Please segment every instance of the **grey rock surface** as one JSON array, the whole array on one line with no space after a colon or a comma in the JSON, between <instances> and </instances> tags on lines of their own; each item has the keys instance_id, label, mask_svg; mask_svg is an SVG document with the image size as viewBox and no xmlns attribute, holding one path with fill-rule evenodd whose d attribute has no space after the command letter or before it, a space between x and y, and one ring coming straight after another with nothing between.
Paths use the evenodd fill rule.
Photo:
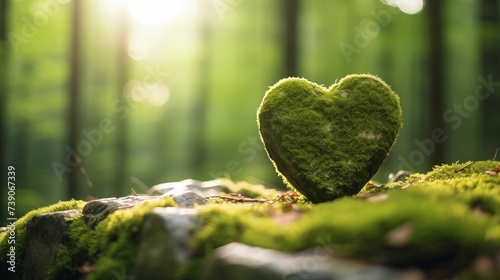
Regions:
<instances>
[{"instance_id":1,"label":"grey rock surface","mask_svg":"<svg viewBox=\"0 0 500 280\"><path fill-rule=\"evenodd\" d=\"M201 196L216 195L221 191L220 187L221 183L219 180L214 180L201 182L201 181L191 179L187 179L179 182L170 182L166 183L158 184L150 188L147 194L154 195L168 195L168 193L176 192L181 191L191 191Z\"/></svg>"},{"instance_id":2,"label":"grey rock surface","mask_svg":"<svg viewBox=\"0 0 500 280\"><path fill-rule=\"evenodd\" d=\"M187 244L191 233L197 226L195 219L197 213L196 209L169 207L164 208L156 208L144 218L136 260L134 274L137 279L174 279L175 273L179 266L188 262L190 257L190 252Z\"/></svg>"},{"instance_id":3,"label":"grey rock surface","mask_svg":"<svg viewBox=\"0 0 500 280\"><path fill-rule=\"evenodd\" d=\"M23 279L30 280L45 279L50 268L54 262L59 244L63 241L67 233L69 223L66 219L74 217L81 213L77 210L69 210L37 215L27 224L26 241L26 249L24 259L24 272Z\"/></svg>"},{"instance_id":4,"label":"grey rock surface","mask_svg":"<svg viewBox=\"0 0 500 280\"><path fill-rule=\"evenodd\" d=\"M396 270L384 267L367 265L336 259L329 256L325 249L319 247L299 254L290 254L278 251L250 246L239 243L231 243L215 250L212 260L208 263L207 268L203 273L201 279L205 280L228 279L237 279L244 280L249 279L269 280L282 279L297 280L301 279L316 280L381 280L404 279L404 275L400 272Z\"/></svg>"},{"instance_id":5,"label":"grey rock surface","mask_svg":"<svg viewBox=\"0 0 500 280\"><path fill-rule=\"evenodd\" d=\"M156 196L125 196L127 197L115 198L116 197L99 199L91 201L86 204L83 209L84 219L85 223L91 228L95 228L96 225L110 214L118 210L130 208L140 204L147 201L159 198Z\"/></svg>"},{"instance_id":6,"label":"grey rock surface","mask_svg":"<svg viewBox=\"0 0 500 280\"><path fill-rule=\"evenodd\" d=\"M191 191L187 190L180 190L173 192L174 190L162 196L169 195L173 196L174 200L180 208L191 208L195 206L196 205L203 205L207 203L207 200L201 196Z\"/></svg>"}]
</instances>

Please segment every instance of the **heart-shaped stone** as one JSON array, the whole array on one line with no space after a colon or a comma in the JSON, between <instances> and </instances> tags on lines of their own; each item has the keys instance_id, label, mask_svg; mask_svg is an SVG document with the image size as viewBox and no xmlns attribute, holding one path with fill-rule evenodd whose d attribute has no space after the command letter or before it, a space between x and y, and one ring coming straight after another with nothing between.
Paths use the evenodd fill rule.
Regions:
<instances>
[{"instance_id":1,"label":"heart-shaped stone","mask_svg":"<svg viewBox=\"0 0 500 280\"><path fill-rule=\"evenodd\" d=\"M395 141L402 124L402 114L398 97L383 80L371 75L364 74L360 75L349 75L327 89L303 78L292 78L282 79L266 92L257 114L260 135L267 152L277 171L283 178L286 184L301 193L308 199L315 203L329 201L343 196L357 194L377 171Z\"/></svg>"}]
</instances>

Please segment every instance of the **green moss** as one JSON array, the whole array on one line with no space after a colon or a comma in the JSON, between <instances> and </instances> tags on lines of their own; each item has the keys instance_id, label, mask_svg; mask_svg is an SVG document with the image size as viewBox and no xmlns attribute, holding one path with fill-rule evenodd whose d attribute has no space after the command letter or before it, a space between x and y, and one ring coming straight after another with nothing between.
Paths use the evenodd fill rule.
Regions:
<instances>
[{"instance_id":1,"label":"green moss","mask_svg":"<svg viewBox=\"0 0 500 280\"><path fill-rule=\"evenodd\" d=\"M51 272L51 279L74 279L75 273L78 275L78 271L83 265L91 267L91 272L86 279L113 279L117 275L121 275L123 271L130 274L135 260L135 255L139 240L140 232L140 226L144 216L150 212L156 207L164 207L176 205L172 197L166 197L146 202L132 208L115 211L98 224L94 230L91 229L80 219L71 224L69 232L69 243L63 244L58 253L56 264ZM67 248L71 248L71 257L67 258Z\"/></svg>"},{"instance_id":2,"label":"green moss","mask_svg":"<svg viewBox=\"0 0 500 280\"><path fill-rule=\"evenodd\" d=\"M298 252L315 247L322 256L327 254L397 267L416 267L430 271L447 272L446 277L452 278L458 275L460 279L489 279L469 269L477 257L495 257L500 249L500 175L493 176L481 173L500 166L499 161L481 161L463 168L467 163L457 163L437 166L426 174L413 174L404 181L395 183L369 191L362 195L341 198L316 205L284 202L245 204L208 204L197 207L200 229L194 230L190 245L193 259L176 273L177 279L196 279L215 249L232 242L238 242L288 252ZM112 213L92 230L84 222L82 216L72 217L67 239L59 248L55 264L50 272L49 279L77 279L85 276L89 279L113 279L120 275L131 275L140 233L140 226L145 215L155 207L175 206L175 202L169 196L161 199L146 202L138 206ZM18 220L19 231L25 228L27 222L36 214L71 209L82 209L84 202L70 201L40 209ZM226 182L227 187L236 190L238 186L252 189L250 184ZM2 245L5 246L5 233L2 233ZM258 186L254 193L261 193L262 189ZM84 270L89 270L90 274L84 275ZM491 279L499 275L498 271Z\"/></svg>"},{"instance_id":3,"label":"green moss","mask_svg":"<svg viewBox=\"0 0 500 280\"><path fill-rule=\"evenodd\" d=\"M314 203L329 201L347 195L356 194L377 171L395 140L402 123L402 115L398 97L385 82L372 75L349 75L327 89L301 78L290 78L281 80L267 91L258 111L257 115L260 134L266 150L278 173L290 187L295 189Z\"/></svg>"},{"instance_id":4,"label":"green moss","mask_svg":"<svg viewBox=\"0 0 500 280\"><path fill-rule=\"evenodd\" d=\"M260 198L273 199L277 197L281 193L276 190L267 188L263 185L257 184L252 184L248 182L244 181L240 181L236 182L225 178L219 178L221 191L225 193L235 193L250 198Z\"/></svg>"},{"instance_id":5,"label":"green moss","mask_svg":"<svg viewBox=\"0 0 500 280\"><path fill-rule=\"evenodd\" d=\"M6 257L9 247L13 245L8 243L8 239L10 231L5 231L0 233L0 252L2 259L0 278L5 279L21 279L23 274L23 262L25 251L25 243L26 227L29 222L34 217L41 214L59 211L72 210L70 209L82 210L85 202L77 200L72 200L68 201L63 201L49 206L36 209L29 212L15 222L15 229L16 269L16 273L12 273L7 270L8 266Z\"/></svg>"},{"instance_id":6,"label":"green moss","mask_svg":"<svg viewBox=\"0 0 500 280\"><path fill-rule=\"evenodd\" d=\"M500 166L500 162L487 161L476 163L469 169L457 173L454 171L464 165L459 163L439 166L427 174L416 174L409 177L407 182L399 182L384 188L377 199L368 199L361 197L347 197L317 205L301 206L291 209L287 203L244 205L208 205L199 207L199 217L205 225L202 229L197 231L191 244L195 259L184 271L199 271L192 267L200 265L215 248L236 241L251 245L291 252L296 252L318 246L322 252L386 265L402 267L418 267L431 271L444 271L452 274L466 269L477 256L495 256L500 249L500 220L498 187L500 183L500 176L492 176L479 173ZM284 218L288 215L294 217L291 222ZM184 279L197 276L189 273ZM411 186L401 189L409 183L413 182Z\"/></svg>"},{"instance_id":7,"label":"green moss","mask_svg":"<svg viewBox=\"0 0 500 280\"><path fill-rule=\"evenodd\" d=\"M362 192L365 193L386 192L395 189L414 189L438 197L451 197L465 201L472 207L481 207L482 211L493 214L500 214L500 189L497 185L500 183L499 176L493 176L483 173L483 172L500 166L500 161L483 161L462 163L456 162L452 164L444 164L439 166L435 166L433 170L425 174L417 173L411 175L404 181L397 182L383 187Z\"/></svg>"}]
</instances>

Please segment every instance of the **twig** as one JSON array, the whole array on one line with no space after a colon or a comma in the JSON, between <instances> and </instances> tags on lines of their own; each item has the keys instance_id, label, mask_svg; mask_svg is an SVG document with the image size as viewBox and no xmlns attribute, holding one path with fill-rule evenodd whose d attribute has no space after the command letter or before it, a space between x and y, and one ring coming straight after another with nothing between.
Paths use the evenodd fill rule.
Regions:
<instances>
[{"instance_id":1,"label":"twig","mask_svg":"<svg viewBox=\"0 0 500 280\"><path fill-rule=\"evenodd\" d=\"M79 168L80 173L81 173L85 180L91 192L91 196L96 197L95 192L95 190L93 184L87 174L82 164L81 163L80 157L76 157L77 164Z\"/></svg>"},{"instance_id":2,"label":"twig","mask_svg":"<svg viewBox=\"0 0 500 280\"><path fill-rule=\"evenodd\" d=\"M456 174L457 173L463 170L468 167L474 163L474 161L472 161L455 170Z\"/></svg>"},{"instance_id":3,"label":"twig","mask_svg":"<svg viewBox=\"0 0 500 280\"><path fill-rule=\"evenodd\" d=\"M149 189L150 188L139 179L137 177L131 176L129 178L130 182L134 184L141 189L145 193L147 193Z\"/></svg>"},{"instance_id":4,"label":"twig","mask_svg":"<svg viewBox=\"0 0 500 280\"><path fill-rule=\"evenodd\" d=\"M495 161L496 159L496 158L499 148L497 147L496 151L492 160Z\"/></svg>"},{"instance_id":5,"label":"twig","mask_svg":"<svg viewBox=\"0 0 500 280\"><path fill-rule=\"evenodd\" d=\"M137 192L132 188L131 189L131 190L135 196L138 196Z\"/></svg>"},{"instance_id":6,"label":"twig","mask_svg":"<svg viewBox=\"0 0 500 280\"><path fill-rule=\"evenodd\" d=\"M204 198L219 198L223 199L232 200L236 202L260 202L265 203L270 201L266 199L242 198L228 196L220 195L211 195L213 196L208 196Z\"/></svg>"},{"instance_id":7,"label":"twig","mask_svg":"<svg viewBox=\"0 0 500 280\"><path fill-rule=\"evenodd\" d=\"M400 170L395 174L391 173L389 176L388 181L386 184L386 185L389 184L396 182L400 176L407 175L409 175L413 172L404 170Z\"/></svg>"}]
</instances>

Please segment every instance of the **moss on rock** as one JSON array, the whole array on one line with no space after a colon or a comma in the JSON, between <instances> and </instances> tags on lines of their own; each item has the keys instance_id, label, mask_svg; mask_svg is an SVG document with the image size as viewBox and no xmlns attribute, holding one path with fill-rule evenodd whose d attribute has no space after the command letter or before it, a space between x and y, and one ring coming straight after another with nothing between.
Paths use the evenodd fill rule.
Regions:
<instances>
[{"instance_id":1,"label":"moss on rock","mask_svg":"<svg viewBox=\"0 0 500 280\"><path fill-rule=\"evenodd\" d=\"M304 205L297 207L290 207L286 204L264 205L210 205L199 207L199 216L206 225L196 233L191 246L197 258L207 258L215 248L236 241L250 245L290 252L296 252L313 247L320 247L334 255L364 260L369 262L401 267L418 267L443 277L449 277L464 271L471 273L468 267L478 258L487 256L493 259L500 250L500 176L491 176L480 172L500 166L500 162L494 161L476 162L466 170L456 172L463 164L443 165L426 174L414 174L406 180L378 189L377 193L344 198L317 205ZM473 273L474 277L490 277ZM185 271L194 271L191 267Z\"/></svg>"},{"instance_id":2,"label":"moss on rock","mask_svg":"<svg viewBox=\"0 0 500 280\"><path fill-rule=\"evenodd\" d=\"M22 279L24 271L24 266L23 261L26 249L25 244L25 238L28 224L32 218L38 215L48 213L75 209L81 211L86 202L75 200L71 200L69 201L61 201L55 204L30 211L22 217L15 221L15 244L9 242L10 229L0 232L0 253L3 259L7 256L11 246L15 246L16 262L16 272L14 273L7 270L8 266L6 260L2 262L0 275L2 279Z\"/></svg>"},{"instance_id":3,"label":"moss on rock","mask_svg":"<svg viewBox=\"0 0 500 280\"><path fill-rule=\"evenodd\" d=\"M365 74L366 75L349 75L327 89L321 86L301 78L289 78L279 81L266 92L257 114L260 134L266 150L278 173L288 185L304 195L314 203L329 201L343 196L356 194L376 172L392 146L402 124L402 115L398 97L387 84L377 77Z\"/></svg>"},{"instance_id":4,"label":"moss on rock","mask_svg":"<svg viewBox=\"0 0 500 280\"><path fill-rule=\"evenodd\" d=\"M109 215L92 230L85 222L83 218L76 219L70 226L68 243L60 246L55 264L49 276L50 279L73 279L85 276L90 280L95 279L113 279L124 272L131 273L135 259L135 255L139 240L140 230L140 226L144 216L156 207L164 207L176 205L171 197L165 197L154 200L147 201L137 206L128 209L118 210Z\"/></svg>"},{"instance_id":5,"label":"moss on rock","mask_svg":"<svg viewBox=\"0 0 500 280\"><path fill-rule=\"evenodd\" d=\"M358 195L346 197L319 204L282 202L243 204L225 203L221 204L211 203L197 207L198 215L196 219L202 228L193 229L190 245L192 257L189 263L176 272L176 279L198 279L214 250L224 245L235 242L287 252L299 252L313 248L321 250L321 254L354 259L365 262L401 268L419 268L427 272L429 278L438 279L458 277L462 279L494 279L500 275L500 269L494 266L488 271L475 270L475 264L479 261L492 263L500 251L500 175L490 175L483 172L500 167L499 161L482 161L471 164L457 163L437 166L427 174L413 174L403 181L376 188L365 189ZM129 209L119 210L109 215L93 229L86 225L82 216L72 217L67 239L59 248L55 263L50 272L48 279L112 279L118 275L131 275L140 236L140 227L145 215L157 207L176 206L171 196L149 201ZM82 209L84 202L68 201L40 209L18 220L19 244L23 244L23 228L35 214L72 209ZM250 190L251 184L225 182L234 190L243 185ZM0 248L6 249L6 233L2 232ZM256 187L255 192L262 194L262 188Z\"/></svg>"}]
</instances>

